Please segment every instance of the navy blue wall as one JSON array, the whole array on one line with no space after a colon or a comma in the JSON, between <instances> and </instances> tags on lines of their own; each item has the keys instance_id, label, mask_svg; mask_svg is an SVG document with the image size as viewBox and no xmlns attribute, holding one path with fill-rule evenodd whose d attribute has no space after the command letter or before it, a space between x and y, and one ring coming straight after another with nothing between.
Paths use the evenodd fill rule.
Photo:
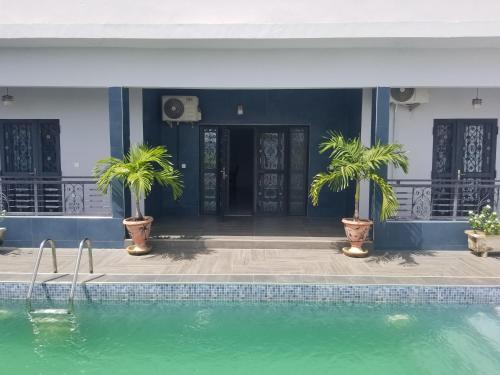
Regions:
<instances>
[{"instance_id":1,"label":"navy blue wall","mask_svg":"<svg viewBox=\"0 0 500 375\"><path fill-rule=\"evenodd\" d=\"M377 223L377 228L375 240L375 248L385 250L462 250L467 249L467 238L463 230L470 229L470 225L466 222L390 222Z\"/></svg>"},{"instance_id":2,"label":"navy blue wall","mask_svg":"<svg viewBox=\"0 0 500 375\"><path fill-rule=\"evenodd\" d=\"M5 246L20 247L38 247L43 240L47 238L53 239L56 243L56 247L78 247L79 242L85 238L91 239L93 247L100 248L123 248L124 230L121 218L96 218L74 217L12 217L6 216L0 225L7 228L4 244Z\"/></svg>"},{"instance_id":3,"label":"navy blue wall","mask_svg":"<svg viewBox=\"0 0 500 375\"><path fill-rule=\"evenodd\" d=\"M187 168L183 170L185 189L182 199L177 202L173 202L169 191L156 187L146 202L146 213L156 216L169 215L199 215L199 125L236 125L240 124L255 125L309 125L309 183L315 173L325 169L327 158L318 154L318 146L328 129L340 131L346 136L356 136L360 134L361 122L362 90L194 90L144 89L143 94L143 107L144 141L151 145L165 145L173 156L177 167L182 163L187 163ZM161 95L193 95L199 97L202 114L202 121L194 126L184 124L170 128L161 119ZM330 193L326 188L321 197L319 207L314 208L309 204L308 215L340 217L352 215L353 192ZM244 106L244 116L238 116L236 110L238 103Z\"/></svg>"}]
</instances>

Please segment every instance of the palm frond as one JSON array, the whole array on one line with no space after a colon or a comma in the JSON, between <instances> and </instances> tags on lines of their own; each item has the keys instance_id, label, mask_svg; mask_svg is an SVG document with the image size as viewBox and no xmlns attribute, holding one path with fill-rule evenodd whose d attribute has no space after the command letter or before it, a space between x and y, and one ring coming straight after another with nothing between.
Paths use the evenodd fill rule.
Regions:
<instances>
[{"instance_id":1,"label":"palm frond","mask_svg":"<svg viewBox=\"0 0 500 375\"><path fill-rule=\"evenodd\" d=\"M320 144L320 155L328 151L330 152L329 157L331 160L338 159L350 160L352 161L357 159L362 151L363 147L359 139L357 138L347 140L339 133L333 132L329 132L327 137L325 137L326 140Z\"/></svg>"},{"instance_id":2,"label":"palm frond","mask_svg":"<svg viewBox=\"0 0 500 375\"><path fill-rule=\"evenodd\" d=\"M380 219L384 220L394 215L398 207L396 198L391 186L381 177L377 173L382 167L390 165L403 170L407 174L409 162L402 145L398 144L383 144L378 140L374 146L369 148L363 145L360 138L347 139L339 133L329 132L319 147L320 154L327 153L330 161L325 172L318 173L311 183L309 195L313 204L318 205L320 192L325 185L332 191L340 191L345 189L353 182L358 182L365 179L369 179L375 182L382 194L383 199ZM356 208L359 204L359 195L355 196L355 201Z\"/></svg>"},{"instance_id":3,"label":"palm frond","mask_svg":"<svg viewBox=\"0 0 500 375\"><path fill-rule=\"evenodd\" d=\"M399 208L399 204L397 198L391 185L390 185L381 177L374 173L373 173L368 176L370 180L372 180L379 189L381 193L382 198L382 202L380 210L380 220L384 221L394 216Z\"/></svg>"},{"instance_id":4,"label":"palm frond","mask_svg":"<svg viewBox=\"0 0 500 375\"><path fill-rule=\"evenodd\" d=\"M344 178L341 173L337 171L337 172L322 173L318 173L314 178L311 184L309 195L314 206L318 206L320 192L326 184L332 191L340 191L346 188L344 186Z\"/></svg>"},{"instance_id":5,"label":"palm frond","mask_svg":"<svg viewBox=\"0 0 500 375\"><path fill-rule=\"evenodd\" d=\"M405 174L408 171L409 161L407 156L403 149L403 146L399 144L382 144L378 140L376 145L368 149L363 153L362 162L368 164L370 169L377 170L383 166L392 165L396 168L401 168Z\"/></svg>"},{"instance_id":6,"label":"palm frond","mask_svg":"<svg viewBox=\"0 0 500 375\"><path fill-rule=\"evenodd\" d=\"M124 182L132 191L137 201L142 198L146 198L150 193L155 182L165 187L171 187L173 198L177 199L181 196L183 188L182 176L179 171L175 169L171 161L171 157L166 148L162 146L152 147L142 144L132 145L129 151L122 159L111 157L99 160L92 171L97 180L97 186L100 191L107 193L113 180L118 180Z\"/></svg>"}]
</instances>

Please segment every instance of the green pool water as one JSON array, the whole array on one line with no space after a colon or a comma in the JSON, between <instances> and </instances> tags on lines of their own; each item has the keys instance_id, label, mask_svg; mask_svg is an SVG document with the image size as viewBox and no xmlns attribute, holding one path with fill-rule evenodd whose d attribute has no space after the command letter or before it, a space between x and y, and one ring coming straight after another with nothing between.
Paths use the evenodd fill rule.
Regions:
<instances>
[{"instance_id":1,"label":"green pool water","mask_svg":"<svg viewBox=\"0 0 500 375\"><path fill-rule=\"evenodd\" d=\"M126 304L78 304L74 315L27 315L24 304L0 302L0 374L18 375L31 374L55 375L68 374L262 374L322 374L454 374L500 374L500 306L439 306L349 305L172 303Z\"/></svg>"}]
</instances>

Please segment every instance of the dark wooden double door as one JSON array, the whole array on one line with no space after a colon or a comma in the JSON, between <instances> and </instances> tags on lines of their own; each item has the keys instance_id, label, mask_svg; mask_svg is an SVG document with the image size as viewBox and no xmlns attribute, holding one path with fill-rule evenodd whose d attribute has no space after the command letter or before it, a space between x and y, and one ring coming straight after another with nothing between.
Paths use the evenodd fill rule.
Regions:
<instances>
[{"instance_id":1,"label":"dark wooden double door","mask_svg":"<svg viewBox=\"0 0 500 375\"><path fill-rule=\"evenodd\" d=\"M469 210L478 210L486 204L494 205L494 181L496 177L495 160L498 128L496 119L439 119L434 121L433 139L434 137L432 179L433 183L432 194L432 206L433 216L448 216L461 217L466 216Z\"/></svg>"},{"instance_id":2,"label":"dark wooden double door","mask_svg":"<svg viewBox=\"0 0 500 375\"><path fill-rule=\"evenodd\" d=\"M202 214L211 214L228 215L242 213L235 209L235 197L245 189L251 191L250 200L250 208L243 214L270 215L306 215L307 191L308 133L306 127L298 126L205 126L200 128L200 210ZM243 160L240 164L244 169L235 164L235 160ZM244 138L241 137L242 128L246 129ZM238 178L246 182L242 184L236 181ZM247 175L247 178L237 177Z\"/></svg>"},{"instance_id":3,"label":"dark wooden double door","mask_svg":"<svg viewBox=\"0 0 500 375\"><path fill-rule=\"evenodd\" d=\"M1 203L7 211L20 213L45 212L62 212L62 194L60 180L61 173L60 160L60 129L58 120L19 120L0 120L0 154L3 198Z\"/></svg>"}]
</instances>

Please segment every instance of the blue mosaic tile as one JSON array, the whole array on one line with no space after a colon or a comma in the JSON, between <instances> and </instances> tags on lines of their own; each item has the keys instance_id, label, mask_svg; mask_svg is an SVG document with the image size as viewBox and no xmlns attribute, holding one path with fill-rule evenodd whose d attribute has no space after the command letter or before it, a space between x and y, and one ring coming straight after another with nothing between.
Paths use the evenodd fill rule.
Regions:
<instances>
[{"instance_id":1,"label":"blue mosaic tile","mask_svg":"<svg viewBox=\"0 0 500 375\"><path fill-rule=\"evenodd\" d=\"M96 301L167 301L171 300L200 301L301 302L368 303L443 304L500 304L500 286L439 286L397 285L355 285L333 284L271 284L249 283L90 283L77 285L75 300ZM43 283L34 285L33 300L67 300L69 293L70 283ZM21 282L0 282L0 299L23 299L26 295L29 283Z\"/></svg>"}]
</instances>

